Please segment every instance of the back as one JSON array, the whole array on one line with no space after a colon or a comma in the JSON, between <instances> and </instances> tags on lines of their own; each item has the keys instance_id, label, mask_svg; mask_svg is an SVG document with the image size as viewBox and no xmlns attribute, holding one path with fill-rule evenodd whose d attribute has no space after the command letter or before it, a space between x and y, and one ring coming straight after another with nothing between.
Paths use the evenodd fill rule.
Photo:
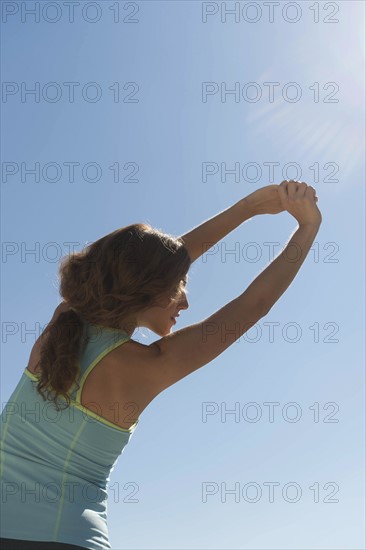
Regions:
<instances>
[{"instance_id":1,"label":"back","mask_svg":"<svg viewBox=\"0 0 366 550\"><path fill-rule=\"evenodd\" d=\"M137 425L138 419L130 429L123 429L81 405L79 398L86 378L93 368L106 354L130 339L125 332L84 324L84 335L86 344L80 355L80 371L76 382L69 392L72 401L70 407L57 411L53 403L44 400L35 388L37 377L25 368L18 383L1 414L1 434L0 467L1 495L0 537L14 539L70 543L94 550L111 548L108 535L107 516L107 484L118 458L128 443ZM65 402L60 398L60 404Z\"/></svg>"}]
</instances>

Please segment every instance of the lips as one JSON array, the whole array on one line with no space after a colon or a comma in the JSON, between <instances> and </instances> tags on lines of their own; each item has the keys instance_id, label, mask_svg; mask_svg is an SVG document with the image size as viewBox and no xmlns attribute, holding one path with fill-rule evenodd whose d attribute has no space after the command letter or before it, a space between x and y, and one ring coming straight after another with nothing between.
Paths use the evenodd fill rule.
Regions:
<instances>
[{"instance_id":1,"label":"lips","mask_svg":"<svg viewBox=\"0 0 366 550\"><path fill-rule=\"evenodd\" d=\"M179 317L180 315L179 311L176 315L171 317L171 319L175 324L176 322L176 317Z\"/></svg>"}]
</instances>

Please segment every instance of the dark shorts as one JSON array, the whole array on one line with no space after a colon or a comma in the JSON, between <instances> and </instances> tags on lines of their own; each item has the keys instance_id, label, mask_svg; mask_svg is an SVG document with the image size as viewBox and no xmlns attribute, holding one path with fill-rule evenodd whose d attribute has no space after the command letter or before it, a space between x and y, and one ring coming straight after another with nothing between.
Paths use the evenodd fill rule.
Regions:
<instances>
[{"instance_id":1,"label":"dark shorts","mask_svg":"<svg viewBox=\"0 0 366 550\"><path fill-rule=\"evenodd\" d=\"M64 543L55 542L39 541L30 541L14 539L0 538L0 550L49 550L79 550L86 547Z\"/></svg>"}]
</instances>

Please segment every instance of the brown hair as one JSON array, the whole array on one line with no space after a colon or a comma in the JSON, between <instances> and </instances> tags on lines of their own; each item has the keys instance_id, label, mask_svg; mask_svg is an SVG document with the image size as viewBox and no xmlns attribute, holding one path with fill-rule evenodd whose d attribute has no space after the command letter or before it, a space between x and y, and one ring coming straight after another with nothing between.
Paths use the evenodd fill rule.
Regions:
<instances>
[{"instance_id":1,"label":"brown hair","mask_svg":"<svg viewBox=\"0 0 366 550\"><path fill-rule=\"evenodd\" d=\"M78 376L78 361L83 341L83 322L110 328L125 330L124 319L133 319L136 313L158 304L158 300L167 299L167 303L178 296L191 264L191 259L181 238L176 238L145 223L136 223L116 230L88 245L81 251L73 253L61 259L59 268L60 284L60 294L70 308L60 313L54 322L48 324L42 335L40 358L37 368L40 372L37 390L44 399L54 401L57 409L57 396L62 395L70 405L68 391ZM50 400L50 390L55 394Z\"/></svg>"}]
</instances>

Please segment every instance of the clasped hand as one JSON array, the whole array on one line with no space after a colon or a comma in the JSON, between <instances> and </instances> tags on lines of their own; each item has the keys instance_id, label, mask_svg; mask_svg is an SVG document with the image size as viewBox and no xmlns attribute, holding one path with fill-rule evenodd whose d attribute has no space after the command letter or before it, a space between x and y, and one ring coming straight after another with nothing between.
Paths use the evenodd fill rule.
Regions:
<instances>
[{"instance_id":1,"label":"clasped hand","mask_svg":"<svg viewBox=\"0 0 366 550\"><path fill-rule=\"evenodd\" d=\"M281 200L278 190L280 185L273 184L258 189L244 198L244 200L248 207L252 216L260 214L277 214L286 210L286 209ZM315 196L315 202L319 198ZM285 182L281 182L283 186ZM286 181L288 184L288 180L284 180ZM295 180L289 180L293 182ZM295 182L298 184L301 182Z\"/></svg>"}]
</instances>

